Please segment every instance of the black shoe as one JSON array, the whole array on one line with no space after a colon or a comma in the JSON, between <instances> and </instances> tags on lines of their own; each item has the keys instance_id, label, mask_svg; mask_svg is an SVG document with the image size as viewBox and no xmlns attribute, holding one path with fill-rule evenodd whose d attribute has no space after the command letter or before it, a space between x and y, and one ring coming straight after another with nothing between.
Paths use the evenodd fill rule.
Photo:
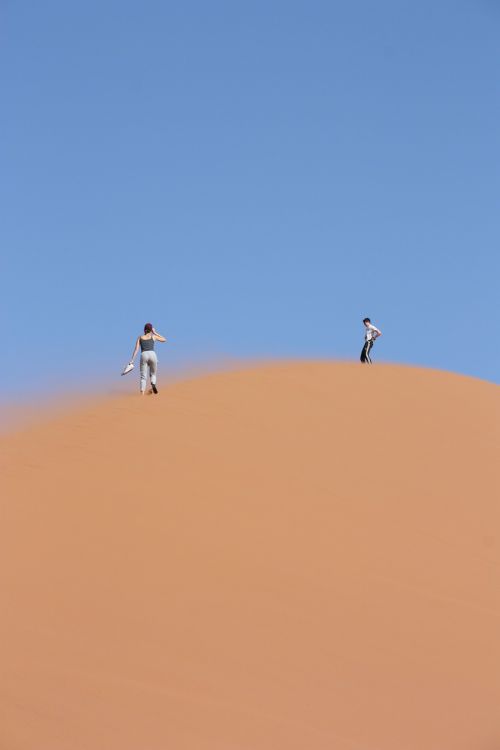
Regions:
<instances>
[{"instance_id":1,"label":"black shoe","mask_svg":"<svg viewBox=\"0 0 500 750\"><path fill-rule=\"evenodd\" d=\"M158 390L156 384L152 384L151 386L154 394L158 394Z\"/></svg>"}]
</instances>

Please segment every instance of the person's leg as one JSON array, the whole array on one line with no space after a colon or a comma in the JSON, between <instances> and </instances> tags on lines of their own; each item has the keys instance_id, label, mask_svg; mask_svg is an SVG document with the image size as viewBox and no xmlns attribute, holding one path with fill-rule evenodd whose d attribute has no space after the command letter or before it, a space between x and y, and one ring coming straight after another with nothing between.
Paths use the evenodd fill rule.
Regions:
<instances>
[{"instance_id":1,"label":"person's leg","mask_svg":"<svg viewBox=\"0 0 500 750\"><path fill-rule=\"evenodd\" d=\"M365 342L361 353L360 358L361 363L366 363L366 358L368 342Z\"/></svg>"},{"instance_id":2,"label":"person's leg","mask_svg":"<svg viewBox=\"0 0 500 750\"><path fill-rule=\"evenodd\" d=\"M367 363L372 364L371 355L371 350L373 346L373 340L370 340L368 343L366 354L366 359Z\"/></svg>"},{"instance_id":3,"label":"person's leg","mask_svg":"<svg viewBox=\"0 0 500 750\"><path fill-rule=\"evenodd\" d=\"M148 352L142 352L140 362L140 391L142 395L145 391L146 387L147 374L148 366L147 356Z\"/></svg>"},{"instance_id":4,"label":"person's leg","mask_svg":"<svg viewBox=\"0 0 500 750\"><path fill-rule=\"evenodd\" d=\"M156 392L157 372L157 357L155 352L152 351L148 353L149 355L149 360L150 380L153 391Z\"/></svg>"}]
</instances>

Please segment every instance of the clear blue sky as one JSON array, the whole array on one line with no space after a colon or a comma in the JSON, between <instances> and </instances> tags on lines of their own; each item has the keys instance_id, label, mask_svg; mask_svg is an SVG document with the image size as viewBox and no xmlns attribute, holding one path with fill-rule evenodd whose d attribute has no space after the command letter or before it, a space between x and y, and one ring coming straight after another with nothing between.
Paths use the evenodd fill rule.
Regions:
<instances>
[{"instance_id":1,"label":"clear blue sky","mask_svg":"<svg viewBox=\"0 0 500 750\"><path fill-rule=\"evenodd\" d=\"M497 381L500 365L498 330L500 149L499 50L500 6L493 0L359 0L145 1L6 0L1 8L1 311L5 344L0 383L3 398L55 387L68 391L80 383L124 385L117 377L145 320L172 339L160 358L163 369L221 357L358 357L363 335L361 318L368 315L384 332L373 359L439 367Z\"/></svg>"}]
</instances>

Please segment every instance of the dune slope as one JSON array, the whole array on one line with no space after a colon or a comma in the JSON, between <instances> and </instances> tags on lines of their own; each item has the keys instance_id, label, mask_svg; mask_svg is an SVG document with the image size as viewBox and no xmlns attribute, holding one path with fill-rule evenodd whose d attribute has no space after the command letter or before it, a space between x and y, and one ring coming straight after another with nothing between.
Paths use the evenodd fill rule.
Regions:
<instances>
[{"instance_id":1,"label":"dune slope","mask_svg":"<svg viewBox=\"0 0 500 750\"><path fill-rule=\"evenodd\" d=\"M500 748L500 488L498 466L500 400L497 386L451 374L400 367L317 363L283 363L203 377L162 388L158 397L132 394L76 410L1 439L0 583L2 592L0 734L1 750L305 750L494 750Z\"/></svg>"}]
</instances>

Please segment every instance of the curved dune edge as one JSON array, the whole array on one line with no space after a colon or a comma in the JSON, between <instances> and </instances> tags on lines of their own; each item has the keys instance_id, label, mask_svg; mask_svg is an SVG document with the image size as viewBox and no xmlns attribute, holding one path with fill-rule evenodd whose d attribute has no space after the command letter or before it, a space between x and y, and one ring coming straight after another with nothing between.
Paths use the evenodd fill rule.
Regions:
<instances>
[{"instance_id":1,"label":"curved dune edge","mask_svg":"<svg viewBox=\"0 0 500 750\"><path fill-rule=\"evenodd\" d=\"M122 396L81 408L1 438L2 512L0 535L2 698L0 702L0 747L15 750L161 750L223 750L295 748L390 750L491 750L500 745L500 529L498 456L500 404L497 386L475 379L407 367L317 363L283 363L210 375L162 388L159 397Z\"/></svg>"}]
</instances>

